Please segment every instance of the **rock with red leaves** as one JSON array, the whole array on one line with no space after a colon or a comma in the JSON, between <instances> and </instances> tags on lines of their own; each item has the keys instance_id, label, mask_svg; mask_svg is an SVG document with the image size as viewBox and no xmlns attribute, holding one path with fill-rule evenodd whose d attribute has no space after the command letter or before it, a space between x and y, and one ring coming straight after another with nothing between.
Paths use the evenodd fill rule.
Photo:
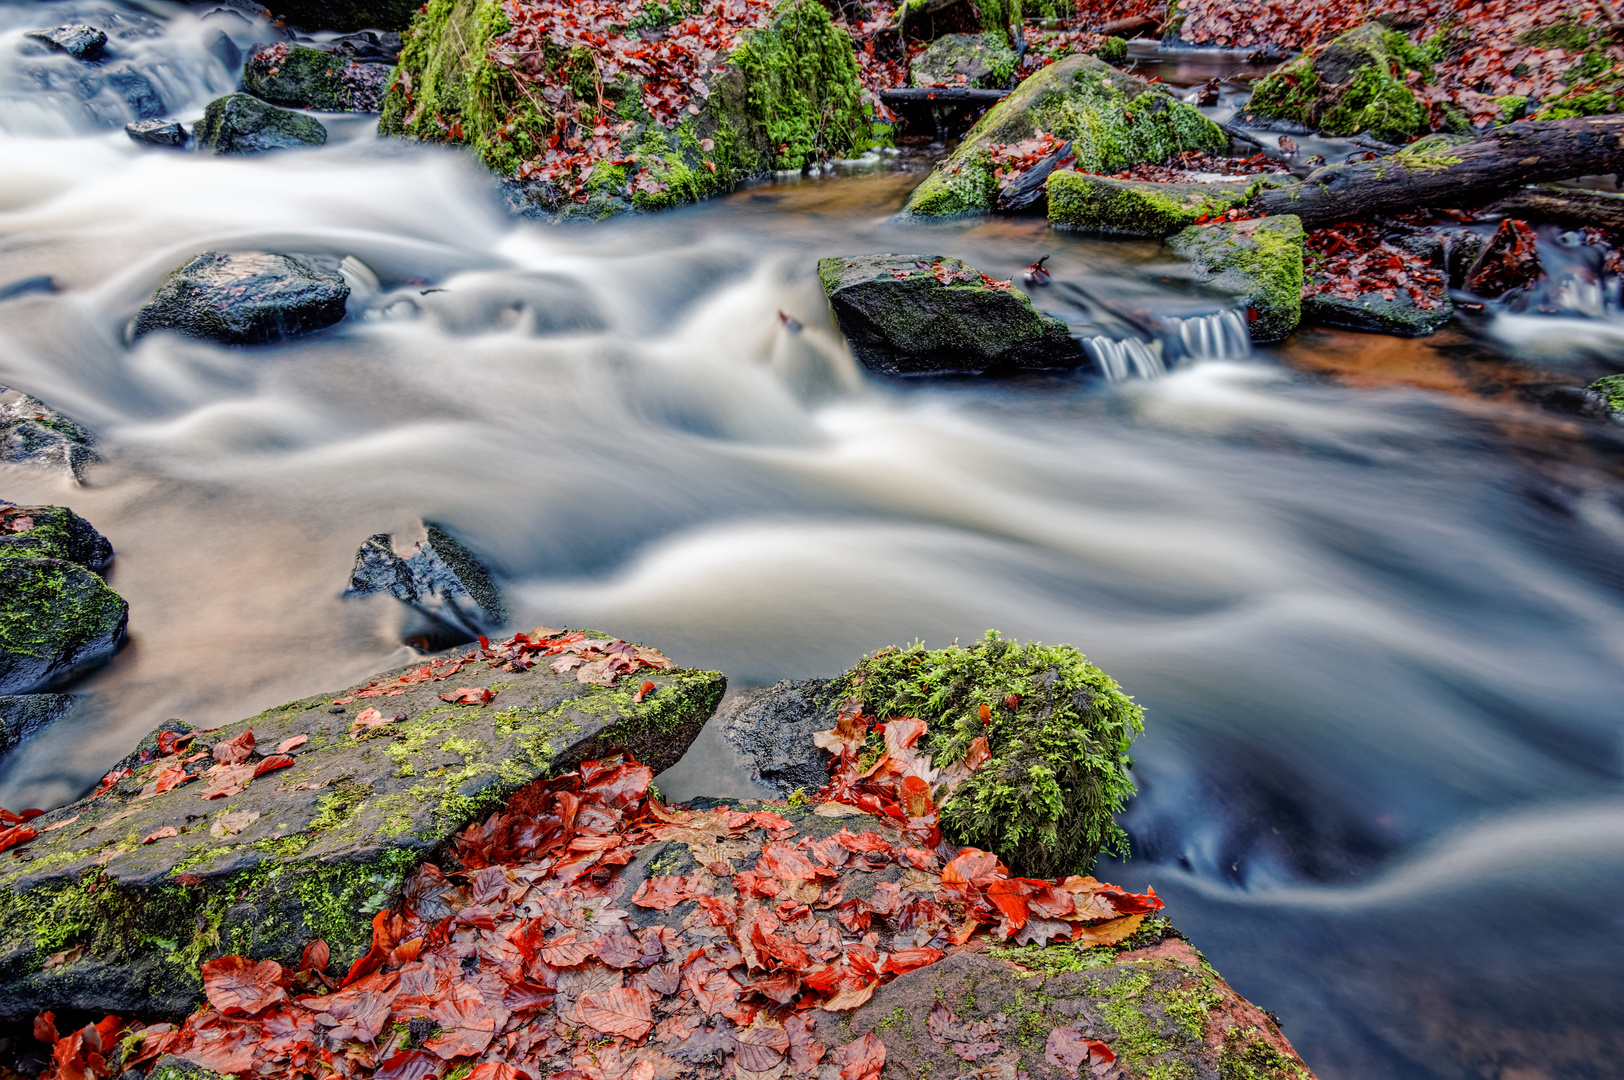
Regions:
<instances>
[{"instance_id":1,"label":"rock with red leaves","mask_svg":"<svg viewBox=\"0 0 1624 1080\"><path fill-rule=\"evenodd\" d=\"M1543 272L1537 249L1537 235L1534 229L1524 221L1509 218L1502 220L1493 238L1466 274L1466 287L1475 294L1496 299L1511 291L1521 289L1538 280Z\"/></svg>"}]
</instances>

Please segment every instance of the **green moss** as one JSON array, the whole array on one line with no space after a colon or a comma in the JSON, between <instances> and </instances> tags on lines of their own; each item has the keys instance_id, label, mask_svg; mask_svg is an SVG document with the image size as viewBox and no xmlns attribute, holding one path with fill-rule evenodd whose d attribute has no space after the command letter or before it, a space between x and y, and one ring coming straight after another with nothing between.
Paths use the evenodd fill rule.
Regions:
<instances>
[{"instance_id":1,"label":"green moss","mask_svg":"<svg viewBox=\"0 0 1624 1080\"><path fill-rule=\"evenodd\" d=\"M1562 49L1570 53L1584 53L1596 47L1605 45L1606 33L1600 24L1588 25L1571 18L1551 24L1527 30L1517 37L1518 44L1540 49Z\"/></svg>"},{"instance_id":2,"label":"green moss","mask_svg":"<svg viewBox=\"0 0 1624 1080\"><path fill-rule=\"evenodd\" d=\"M1297 1062L1281 1053L1257 1036L1256 1029L1233 1028L1225 1033L1224 1045L1219 1058L1219 1075L1222 1080L1307 1080L1312 1074Z\"/></svg>"},{"instance_id":3,"label":"green moss","mask_svg":"<svg viewBox=\"0 0 1624 1080\"><path fill-rule=\"evenodd\" d=\"M991 633L966 649L957 645L933 652L919 644L870 656L836 682L835 694L860 697L867 712L878 717L918 717L929 724L925 745L940 765L962 760L975 737L987 736L992 758L962 782L940 808L943 831L957 841L994 849L1022 875L1047 877L1087 871L1101 849L1126 855L1126 836L1112 817L1136 790L1127 774L1131 739L1142 731L1142 714L1116 683L1070 646L1020 645ZM989 708L990 723L981 720L982 705Z\"/></svg>"},{"instance_id":4,"label":"green moss","mask_svg":"<svg viewBox=\"0 0 1624 1080\"><path fill-rule=\"evenodd\" d=\"M1177 234L1168 241L1175 253L1191 261L1209 283L1244 296L1255 317L1251 324L1252 338L1261 341L1279 340L1294 331L1301 317L1301 295L1304 271L1304 233L1299 219L1292 215L1280 215L1257 220L1194 226Z\"/></svg>"},{"instance_id":5,"label":"green moss","mask_svg":"<svg viewBox=\"0 0 1624 1080\"><path fill-rule=\"evenodd\" d=\"M1215 217L1234 207L1243 206L1264 183L1260 182L1168 183L1121 181L1060 169L1050 175L1047 187L1049 220L1053 225L1090 232L1163 238L1192 225L1199 219Z\"/></svg>"},{"instance_id":6,"label":"green moss","mask_svg":"<svg viewBox=\"0 0 1624 1080\"><path fill-rule=\"evenodd\" d=\"M1128 55L1128 45L1125 39L1118 37L1107 37L1095 54L1100 59L1108 63L1116 64L1125 61Z\"/></svg>"},{"instance_id":7,"label":"green moss","mask_svg":"<svg viewBox=\"0 0 1624 1080\"><path fill-rule=\"evenodd\" d=\"M1320 89L1320 76L1313 68L1311 60L1305 57L1291 63L1255 83L1247 108L1248 112L1261 118L1285 120L1306 126L1313 126Z\"/></svg>"},{"instance_id":8,"label":"green moss","mask_svg":"<svg viewBox=\"0 0 1624 1080\"><path fill-rule=\"evenodd\" d=\"M1413 171L1435 172L1460 163L1463 159L1453 150L1462 140L1456 137L1440 134L1426 136L1403 148L1392 156L1394 161Z\"/></svg>"},{"instance_id":9,"label":"green moss","mask_svg":"<svg viewBox=\"0 0 1624 1080\"><path fill-rule=\"evenodd\" d=\"M1246 111L1254 117L1286 120L1336 135L1352 135L1367 132L1384 141L1404 144L1427 125L1427 111L1402 79L1403 73L1416 70L1429 79L1432 64L1441 58L1449 43L1446 35L1438 35L1419 46L1403 34L1369 22L1346 32L1325 46L1284 65L1256 84Z\"/></svg>"},{"instance_id":10,"label":"green moss","mask_svg":"<svg viewBox=\"0 0 1624 1080\"><path fill-rule=\"evenodd\" d=\"M1596 379L1588 389L1600 395L1608 411L1616 416L1624 417L1624 375L1612 375Z\"/></svg>"},{"instance_id":11,"label":"green moss","mask_svg":"<svg viewBox=\"0 0 1624 1080\"><path fill-rule=\"evenodd\" d=\"M989 954L997 958L1011 961L1033 972L1051 975L1084 970L1107 966L1115 961L1117 950L1106 946L1087 946L1070 942L1061 942L1056 944L1009 947L994 946L989 949Z\"/></svg>"},{"instance_id":12,"label":"green moss","mask_svg":"<svg viewBox=\"0 0 1624 1080\"><path fill-rule=\"evenodd\" d=\"M1373 64L1361 69L1347 88L1339 96L1335 105L1324 113L1320 123L1321 131L1331 135L1352 135L1367 131L1376 138L1390 143L1405 143L1426 125L1426 112L1421 103L1404 83L1397 80L1383 67Z\"/></svg>"},{"instance_id":13,"label":"green moss","mask_svg":"<svg viewBox=\"0 0 1624 1080\"><path fill-rule=\"evenodd\" d=\"M916 87L956 85L957 76L964 75L970 86L987 89L1006 87L1015 72L1017 58L1004 33L983 33L976 35L947 35L934 42L910 64L910 84Z\"/></svg>"}]
</instances>

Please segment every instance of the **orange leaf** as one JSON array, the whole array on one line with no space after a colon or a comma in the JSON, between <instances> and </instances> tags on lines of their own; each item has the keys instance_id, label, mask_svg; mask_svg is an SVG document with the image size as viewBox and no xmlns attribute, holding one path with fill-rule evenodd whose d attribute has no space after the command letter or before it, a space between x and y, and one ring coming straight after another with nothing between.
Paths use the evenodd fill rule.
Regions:
<instances>
[{"instance_id":1,"label":"orange leaf","mask_svg":"<svg viewBox=\"0 0 1624 1080\"><path fill-rule=\"evenodd\" d=\"M577 1014L585 1024L606 1034L623 1036L634 1041L640 1040L651 1030L654 1024L648 991L637 988L620 988L599 991L582 995L577 1007Z\"/></svg>"},{"instance_id":2,"label":"orange leaf","mask_svg":"<svg viewBox=\"0 0 1624 1080\"><path fill-rule=\"evenodd\" d=\"M886 1058L886 1046L875 1034L868 1034L843 1048L843 1056L846 1063L840 1074L841 1080L878 1080Z\"/></svg>"},{"instance_id":3,"label":"orange leaf","mask_svg":"<svg viewBox=\"0 0 1624 1080\"><path fill-rule=\"evenodd\" d=\"M936 963L944 957L945 953L940 950L926 947L899 951L891 954L881 967L881 971L900 975Z\"/></svg>"},{"instance_id":4,"label":"orange leaf","mask_svg":"<svg viewBox=\"0 0 1624 1080\"><path fill-rule=\"evenodd\" d=\"M648 694L655 690L655 684L651 681L644 681L634 696L634 702L642 702Z\"/></svg>"},{"instance_id":5,"label":"orange leaf","mask_svg":"<svg viewBox=\"0 0 1624 1080\"><path fill-rule=\"evenodd\" d=\"M309 741L310 736L307 734L300 734L283 739L276 747L276 754L285 754L298 747L303 745Z\"/></svg>"},{"instance_id":6,"label":"orange leaf","mask_svg":"<svg viewBox=\"0 0 1624 1080\"><path fill-rule=\"evenodd\" d=\"M594 955L594 948L592 942L579 940L577 931L572 929L564 932L550 941L543 943L539 950L542 959L549 965L556 968L568 968L578 966Z\"/></svg>"},{"instance_id":7,"label":"orange leaf","mask_svg":"<svg viewBox=\"0 0 1624 1080\"><path fill-rule=\"evenodd\" d=\"M473 687L463 687L456 690L440 694L441 700L455 704L482 704L491 700L495 696L494 692L487 688Z\"/></svg>"},{"instance_id":8,"label":"orange leaf","mask_svg":"<svg viewBox=\"0 0 1624 1080\"><path fill-rule=\"evenodd\" d=\"M223 765L237 764L247 759L254 749L255 740L251 727L234 738L213 747L213 756L215 761Z\"/></svg>"},{"instance_id":9,"label":"orange leaf","mask_svg":"<svg viewBox=\"0 0 1624 1080\"><path fill-rule=\"evenodd\" d=\"M284 969L276 961L266 960L256 962L240 956L228 956L205 962L201 965L205 994L215 1008L228 1015L251 1015L287 998Z\"/></svg>"},{"instance_id":10,"label":"orange leaf","mask_svg":"<svg viewBox=\"0 0 1624 1080\"><path fill-rule=\"evenodd\" d=\"M276 754L263 759L256 765L253 775L256 777L272 771L293 765L296 761L292 756L285 754Z\"/></svg>"},{"instance_id":11,"label":"orange leaf","mask_svg":"<svg viewBox=\"0 0 1624 1080\"><path fill-rule=\"evenodd\" d=\"M173 826L166 826L155 831L145 837L141 842L143 845L153 843L160 839L177 836L179 831Z\"/></svg>"}]
</instances>

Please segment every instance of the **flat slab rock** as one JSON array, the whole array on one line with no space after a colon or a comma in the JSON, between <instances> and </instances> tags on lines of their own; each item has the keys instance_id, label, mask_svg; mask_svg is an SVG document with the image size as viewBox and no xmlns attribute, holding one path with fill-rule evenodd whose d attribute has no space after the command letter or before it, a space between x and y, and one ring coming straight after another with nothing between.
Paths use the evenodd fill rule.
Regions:
<instances>
[{"instance_id":1,"label":"flat slab rock","mask_svg":"<svg viewBox=\"0 0 1624 1080\"><path fill-rule=\"evenodd\" d=\"M717 706L727 681L719 672L646 669L612 687L579 681L574 673L554 674L546 661L513 673L481 660L457 666L455 656L386 674L362 686L290 702L249 719L179 741L187 725L171 720L105 778L100 793L27 822L35 836L0 857L0 1018L27 1018L42 1008L181 1015L202 998L198 962L227 954L294 962L311 939L326 939L336 964L348 964L367 949L373 914L395 900L402 879L457 831L492 812L514 789L620 747L658 771L676 762ZM157 793L158 777L195 753L205 756L185 769L198 770L244 745L252 731L252 748L241 776L206 777ZM495 693L490 701L448 702L442 696L467 685ZM644 680L654 685L639 703L633 696ZM208 786L231 793L205 799Z\"/></svg>"},{"instance_id":2,"label":"flat slab rock","mask_svg":"<svg viewBox=\"0 0 1624 1080\"><path fill-rule=\"evenodd\" d=\"M205 252L171 273L155 292L152 300L138 313L133 326L134 337L165 330L232 345L263 344L325 328L343 320L350 289L340 273L301 257L265 252Z\"/></svg>"},{"instance_id":3,"label":"flat slab rock","mask_svg":"<svg viewBox=\"0 0 1624 1080\"><path fill-rule=\"evenodd\" d=\"M79 60L90 61L99 58L103 53L108 40L107 35L98 28L83 24L69 24L46 29L27 31L25 36L42 42Z\"/></svg>"}]
</instances>

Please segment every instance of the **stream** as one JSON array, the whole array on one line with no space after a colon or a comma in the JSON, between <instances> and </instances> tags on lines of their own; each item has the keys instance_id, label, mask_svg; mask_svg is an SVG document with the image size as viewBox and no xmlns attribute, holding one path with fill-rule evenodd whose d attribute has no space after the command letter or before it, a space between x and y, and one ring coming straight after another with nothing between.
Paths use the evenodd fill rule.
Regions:
<instances>
[{"instance_id":1,"label":"stream","mask_svg":"<svg viewBox=\"0 0 1624 1080\"><path fill-rule=\"evenodd\" d=\"M1624 1076L1624 429L1540 407L1540 387L1581 384L1624 367L1624 320L1609 303L1551 316L1487 311L1419 341L1306 328L1285 345L1255 350L1166 276L1161 245L1055 234L1038 218L905 226L891 217L930 162L916 149L758 187L682 212L566 228L509 218L488 177L457 152L378 139L371 118L331 116L326 148L254 158L211 158L136 147L121 130L157 97L187 123L234 85L240 50L267 32L240 14L206 6L65 0L0 5L0 286L45 275L55 284L0 299L0 383L38 396L98 432L104 458L81 488L54 474L0 467L0 498L71 506L110 538L118 555L108 580L130 602L130 644L83 684L75 714L0 761L0 805L51 807L75 799L165 717L211 727L411 660L393 600L340 601L358 544L381 531L410 543L425 519L446 525L491 565L517 627L594 627L657 646L680 664L725 670L734 688L836 673L874 649L919 638L936 647L985 632L1078 645L1144 706L1148 730L1134 748L1133 859L1095 872L1134 890L1153 885L1176 923L1240 992L1270 1010L1320 1078L1563 1078ZM1092 344L1090 369L1010 380L878 381L855 364L834 328L813 269L819 256L885 251L954 255L1001 279L1046 253L1056 282L1034 300L1066 318L1158 302L1188 318L1154 348ZM344 323L296 343L239 350L156 334L130 345L127 325L167 272L205 249L262 249L339 258L353 289ZM757 793L712 728L659 783L668 797ZM22 31L73 20L106 28L113 58L94 69L26 42Z\"/></svg>"}]
</instances>

